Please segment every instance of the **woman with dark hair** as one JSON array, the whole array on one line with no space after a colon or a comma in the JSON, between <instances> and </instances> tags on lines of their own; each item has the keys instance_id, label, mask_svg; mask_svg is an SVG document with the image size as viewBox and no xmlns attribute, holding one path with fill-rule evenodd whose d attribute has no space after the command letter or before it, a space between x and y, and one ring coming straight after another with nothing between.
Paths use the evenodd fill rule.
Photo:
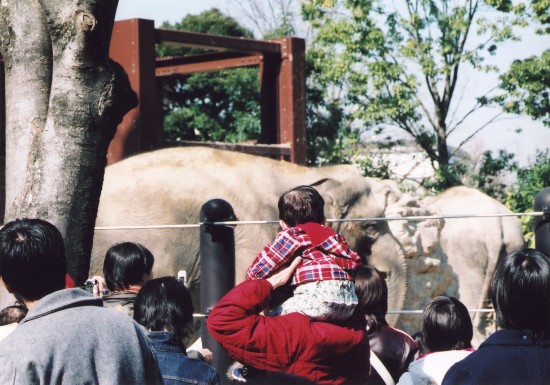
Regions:
<instances>
[{"instance_id":1,"label":"woman with dark hair","mask_svg":"<svg viewBox=\"0 0 550 385\"><path fill-rule=\"evenodd\" d=\"M364 312L367 323L367 333L371 350L371 372L369 378L369 385L388 384L394 384L407 369L408 365L413 361L418 349L416 342L404 332L389 326L385 318L388 308L388 291L386 282L378 270L371 266L362 265L355 274L355 288L359 302L357 306Z\"/></svg>"},{"instance_id":2,"label":"woman with dark hair","mask_svg":"<svg viewBox=\"0 0 550 385\"><path fill-rule=\"evenodd\" d=\"M154 262L154 257L150 251L144 246L138 243L130 242L117 243L110 247L105 256L103 268L103 272L106 285L110 291L110 293L102 297L105 305L133 316L134 301L143 284L152 278L152 270Z\"/></svg>"},{"instance_id":3,"label":"woman with dark hair","mask_svg":"<svg viewBox=\"0 0 550 385\"><path fill-rule=\"evenodd\" d=\"M193 305L189 292L182 282L174 277L163 277L146 282L137 295L134 310L134 319L149 331L149 335L156 352L159 366L165 385L186 383L203 384L220 384L220 379L216 370L202 361L187 356L184 341L192 332L193 324Z\"/></svg>"},{"instance_id":4,"label":"woman with dark hair","mask_svg":"<svg viewBox=\"0 0 550 385\"><path fill-rule=\"evenodd\" d=\"M445 376L443 385L466 384L499 384L546 385L550 383L550 259L538 250L527 249L509 254L497 267L490 283L490 296L496 312L497 326L501 329L492 334L480 345L479 349L464 360L454 365Z\"/></svg>"},{"instance_id":5,"label":"woman with dark hair","mask_svg":"<svg viewBox=\"0 0 550 385\"><path fill-rule=\"evenodd\" d=\"M425 307L421 326L422 334L422 343L425 353L409 365L408 371L402 375L399 381L399 385L441 384L446 372L452 365L468 356L473 350L471 343L473 335L473 328L471 319L467 309L464 304L454 297L439 296L435 298Z\"/></svg>"}]
</instances>

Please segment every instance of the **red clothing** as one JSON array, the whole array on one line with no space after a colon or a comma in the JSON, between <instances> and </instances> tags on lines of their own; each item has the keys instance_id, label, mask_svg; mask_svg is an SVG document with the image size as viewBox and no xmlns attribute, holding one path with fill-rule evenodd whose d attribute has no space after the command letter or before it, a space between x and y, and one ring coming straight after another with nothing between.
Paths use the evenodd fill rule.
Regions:
<instances>
[{"instance_id":1,"label":"red clothing","mask_svg":"<svg viewBox=\"0 0 550 385\"><path fill-rule=\"evenodd\" d=\"M273 243L265 246L263 251L258 254L247 271L247 279L254 280L265 278L279 268L289 263L300 255L304 259L298 267L292 280L292 285L323 280L354 280L349 273L361 265L361 257L351 249L342 235L335 233L332 229L313 222L286 229L278 233Z\"/></svg>"},{"instance_id":2,"label":"red clothing","mask_svg":"<svg viewBox=\"0 0 550 385\"><path fill-rule=\"evenodd\" d=\"M341 384L366 384L370 366L369 361L369 343L366 335L364 318L354 316L343 326L330 323L314 321L304 314L296 313L273 317L266 317L259 314L270 301L273 288L267 280L253 280L244 282L234 288L219 301L210 314L207 320L207 328L214 339L224 347L232 358L250 367L270 372L282 372L306 378L318 384L334 385Z\"/></svg>"}]
</instances>

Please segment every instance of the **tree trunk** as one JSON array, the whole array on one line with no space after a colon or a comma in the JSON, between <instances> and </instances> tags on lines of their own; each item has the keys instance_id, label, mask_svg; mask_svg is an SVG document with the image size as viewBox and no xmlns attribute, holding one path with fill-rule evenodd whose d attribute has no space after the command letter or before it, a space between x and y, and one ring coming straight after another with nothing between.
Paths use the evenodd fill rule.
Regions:
<instances>
[{"instance_id":1,"label":"tree trunk","mask_svg":"<svg viewBox=\"0 0 550 385\"><path fill-rule=\"evenodd\" d=\"M107 147L125 113L138 103L123 70L108 58L111 33L118 0L11 0L2 2L1 12L7 25L3 27L9 32L20 30L14 37L18 44L14 47L9 43L2 43L2 54L6 62L6 82L7 98L15 106L24 105L30 98L36 106L29 111L7 110L6 135L10 150L6 152L7 175L16 173L13 179L6 177L6 204L5 221L20 217L39 217L54 223L64 235L69 273L79 284L87 277L96 216L106 160ZM13 88L20 83L15 77L22 73L30 88L24 94ZM29 29L33 30L29 36L23 36ZM36 85L32 78L40 79Z\"/></svg>"}]
</instances>

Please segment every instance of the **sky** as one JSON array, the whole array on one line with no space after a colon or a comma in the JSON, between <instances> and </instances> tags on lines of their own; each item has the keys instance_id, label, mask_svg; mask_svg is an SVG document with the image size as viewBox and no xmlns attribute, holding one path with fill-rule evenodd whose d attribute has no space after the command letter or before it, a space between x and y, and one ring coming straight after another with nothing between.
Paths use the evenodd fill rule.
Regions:
<instances>
[{"instance_id":1,"label":"sky","mask_svg":"<svg viewBox=\"0 0 550 385\"><path fill-rule=\"evenodd\" d=\"M537 148L543 150L550 147L550 128L544 127L540 122L534 122L530 119L514 117L495 124L485 130L472 141L465 149L475 156L480 154L487 149L493 150L504 149L515 154L522 164L535 154ZM154 26L159 27L163 21L175 22L180 20L188 14L197 14L205 10L215 7L235 18L240 22L235 0L119 0L116 20L135 18L142 18L156 21ZM502 61L494 63L506 65L520 53L526 57L535 52L541 52L546 48L550 48L550 38L541 39L528 39L520 43L513 43L503 48L498 57ZM488 80L475 75L465 74L467 92L479 89ZM469 133L465 129L461 134L453 138L457 143ZM524 128L521 134L516 134L516 128L520 126ZM449 140L452 145L453 140Z\"/></svg>"}]
</instances>

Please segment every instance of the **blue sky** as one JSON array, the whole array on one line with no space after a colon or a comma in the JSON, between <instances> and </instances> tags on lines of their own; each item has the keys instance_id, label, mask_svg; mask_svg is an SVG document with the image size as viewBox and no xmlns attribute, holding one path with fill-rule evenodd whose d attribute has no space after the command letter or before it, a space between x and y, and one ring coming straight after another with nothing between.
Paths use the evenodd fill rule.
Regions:
<instances>
[{"instance_id":1,"label":"blue sky","mask_svg":"<svg viewBox=\"0 0 550 385\"><path fill-rule=\"evenodd\" d=\"M474 155L487 149L496 150L502 148L517 154L518 158L524 163L530 155L534 154L536 148L543 149L550 148L550 128L545 127L540 123L524 118L515 117L500 122L484 130L466 149ZM119 0L119 4L116 17L117 20L133 18L142 18L154 20L157 27L164 21L174 22L179 21L187 14L197 14L207 9L216 7L239 20L234 0ZM513 43L503 48L499 53L499 62L494 64L507 66L513 58L518 58L518 51L524 57L550 48L550 38L546 37L545 39L528 39L523 42ZM485 79L476 74L466 75L468 90L473 92L483 86ZM520 126L524 128L521 134L515 133L515 129ZM454 140L458 142L462 139L459 134ZM462 137L468 135L467 130L462 132Z\"/></svg>"}]
</instances>

